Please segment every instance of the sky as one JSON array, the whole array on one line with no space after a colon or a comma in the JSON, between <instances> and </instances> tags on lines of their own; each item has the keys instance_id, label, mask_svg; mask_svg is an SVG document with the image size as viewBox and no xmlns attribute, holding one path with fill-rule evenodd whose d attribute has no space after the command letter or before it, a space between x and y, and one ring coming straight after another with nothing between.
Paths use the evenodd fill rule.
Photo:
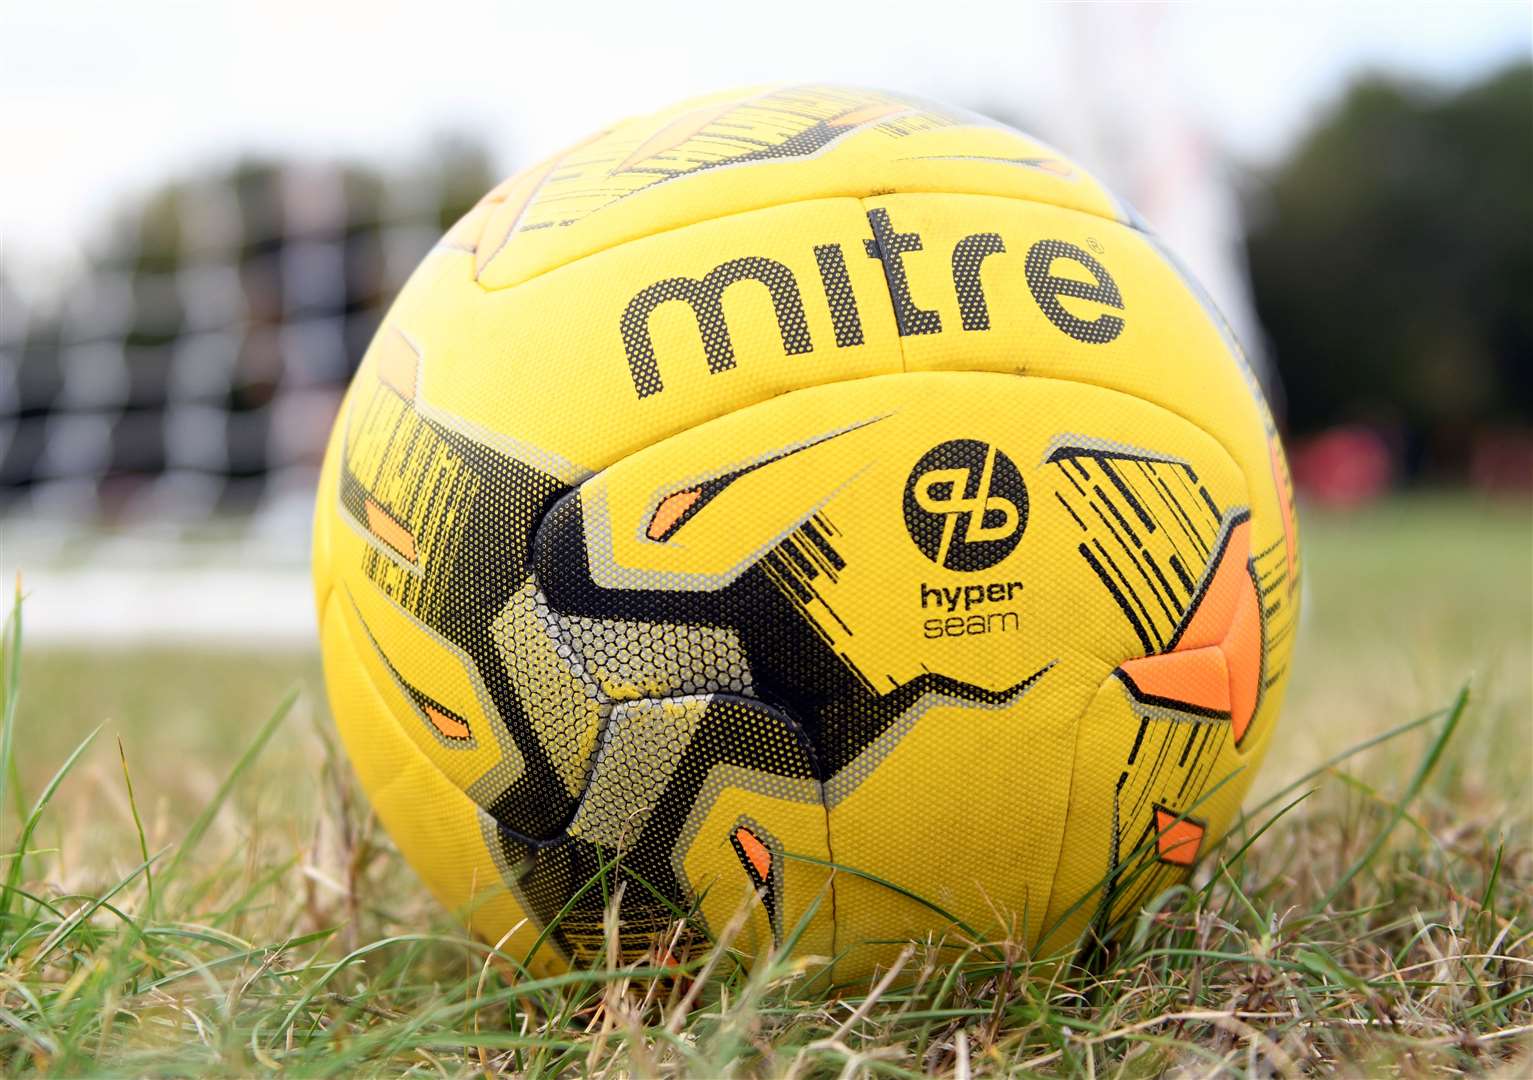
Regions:
<instances>
[{"instance_id":1,"label":"sky","mask_svg":"<svg viewBox=\"0 0 1533 1080\"><path fill-rule=\"evenodd\" d=\"M755 3L531 4L506 0L264 0L257 4L219 0L0 0L0 255L11 278L59 279L90 249L111 208L163 180L255 151L311 156L345 155L381 163L420 156L433 133L457 131L485 143L506 171L557 149L610 120L718 88L777 80L822 80L870 84L1025 117L1037 132L1093 168L1090 143L1075 146L1077 118L1149 92L1170 96L1224 154L1257 166L1282 154L1317 111L1362 70L1379 69L1452 85L1533 52L1533 6L1528 3L1281 3L1172 6L1027 5L1014 0L914 4L784 0Z\"/></svg>"}]
</instances>

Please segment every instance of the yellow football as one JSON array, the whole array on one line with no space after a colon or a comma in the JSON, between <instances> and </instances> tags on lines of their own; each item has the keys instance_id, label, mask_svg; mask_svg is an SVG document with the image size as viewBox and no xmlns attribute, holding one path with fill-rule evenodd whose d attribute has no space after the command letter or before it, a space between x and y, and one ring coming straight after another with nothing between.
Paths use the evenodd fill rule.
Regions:
<instances>
[{"instance_id":1,"label":"yellow football","mask_svg":"<svg viewBox=\"0 0 1533 1080\"><path fill-rule=\"evenodd\" d=\"M837 979L861 976L909 939L1008 939L1050 954L1112 929L1192 866L1229 826L1276 725L1297 615L1299 564L1290 480L1266 404L1223 320L1152 234L1098 182L1045 145L994 122L892 93L799 85L718 95L615 126L500 184L440 241L402 291L361 364L334 429L317 499L313 565L327 681L336 724L383 824L441 901L548 972L602 951L605 903L622 880L621 947L634 956L683 913L700 940L743 918L732 945L756 957L791 935L799 952L835 958Z\"/></svg>"}]
</instances>

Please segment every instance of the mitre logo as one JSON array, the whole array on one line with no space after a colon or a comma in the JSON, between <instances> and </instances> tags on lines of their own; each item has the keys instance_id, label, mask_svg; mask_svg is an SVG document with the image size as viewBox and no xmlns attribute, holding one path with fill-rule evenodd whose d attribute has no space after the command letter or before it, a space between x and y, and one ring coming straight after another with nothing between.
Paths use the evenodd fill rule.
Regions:
<instances>
[{"instance_id":1,"label":"mitre logo","mask_svg":"<svg viewBox=\"0 0 1533 1080\"><path fill-rule=\"evenodd\" d=\"M906 261L921 257L941 259L950 273L962 333L985 333L991 330L991 312L980 270L989 260L1022 259L1022 272L1038 308L1055 328L1083 344L1102 345L1116 340L1124 329L1126 307L1114 276L1086 250L1061 239L1037 239L1024 250L1009 255L1006 240L997 232L973 232L958 239L951 250L936 250L937 239L899 227L885 208L874 208L866 213L872 235L861 243L867 257L879 261L888 293L877 301L892 303L899 337L938 334L945 330L941 312L934 306L924 306L913 292ZM745 284L747 292L766 293L785 357L814 353L816 348L799 279L786 263L760 256L734 257L718 264L701 277L675 276L654 282L631 297L618 322L634 390L640 400L661 393L665 387L650 326L652 313L673 301L691 306L700 336L709 372L716 375L736 367L734 341L724 308L725 291ZM866 343L860 308L842 243L830 242L812 245L825 308L832 324L836 349L858 348ZM1098 305L1095 318L1085 318L1060 304L1060 297ZM1004 308L996 314L1014 317L1015 307ZM1054 273L1057 265L1070 268L1064 276ZM924 298L926 304L939 303L936 294ZM809 303L818 303L811 290Z\"/></svg>"},{"instance_id":2,"label":"mitre logo","mask_svg":"<svg viewBox=\"0 0 1533 1080\"><path fill-rule=\"evenodd\" d=\"M1027 491L1015 463L995 446L979 440L961 439L943 442L925 453L911 470L905 486L903 508L905 524L912 540L927 558L944 569L968 572L990 568L1008 556L1017 546L1025 528L1028 511Z\"/></svg>"}]
</instances>

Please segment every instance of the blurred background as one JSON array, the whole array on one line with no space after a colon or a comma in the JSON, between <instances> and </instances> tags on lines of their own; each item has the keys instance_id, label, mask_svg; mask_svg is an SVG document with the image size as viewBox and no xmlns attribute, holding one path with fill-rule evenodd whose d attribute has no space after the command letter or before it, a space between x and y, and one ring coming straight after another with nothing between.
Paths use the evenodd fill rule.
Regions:
<instances>
[{"instance_id":1,"label":"blurred background","mask_svg":"<svg viewBox=\"0 0 1533 1080\"><path fill-rule=\"evenodd\" d=\"M260 645L307 656L313 635L305 565L314 476L337 401L393 293L437 235L499 178L611 119L724 86L789 79L848 81L896 88L974 108L1046 138L1125 195L1205 282L1250 349L1287 439L1320 574L1330 551L1361 561L1311 603L1339 594L1395 623L1414 606L1370 608L1384 591L1420 596L1434 559L1442 560L1441 593L1484 613L1468 574L1485 572L1484 594L1509 620L1494 635L1526 671L1533 525L1533 12L1527 3L974 6L840 11L818 4L667 6L541 20L522 6L496 2L219 4L82 2L3 7L0 137L8 162L0 180L0 572L27 574L29 639L40 648L99 650Z\"/></svg>"}]
</instances>

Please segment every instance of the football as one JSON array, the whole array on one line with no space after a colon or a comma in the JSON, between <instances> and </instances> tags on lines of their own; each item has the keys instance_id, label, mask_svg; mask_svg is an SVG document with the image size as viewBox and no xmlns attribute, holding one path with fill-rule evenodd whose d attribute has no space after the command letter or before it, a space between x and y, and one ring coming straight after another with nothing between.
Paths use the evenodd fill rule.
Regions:
<instances>
[{"instance_id":1,"label":"football","mask_svg":"<svg viewBox=\"0 0 1533 1080\"><path fill-rule=\"evenodd\" d=\"M1298 609L1300 567L1291 485L1273 421L1238 345L1203 291L1124 203L1049 146L985 118L890 92L794 85L722 94L614 125L498 185L425 257L379 328L341 407L322 472L314 525L314 577L327 686L338 729L381 822L441 901L542 973L605 956L608 906L622 883L618 930L624 956L641 956L685 916L684 939L707 940L732 927L731 947L758 958L781 944L834 960L837 980L863 976L915 938L952 948L1004 937L1041 956L1106 937L1192 868L1229 827L1276 728Z\"/></svg>"}]
</instances>

